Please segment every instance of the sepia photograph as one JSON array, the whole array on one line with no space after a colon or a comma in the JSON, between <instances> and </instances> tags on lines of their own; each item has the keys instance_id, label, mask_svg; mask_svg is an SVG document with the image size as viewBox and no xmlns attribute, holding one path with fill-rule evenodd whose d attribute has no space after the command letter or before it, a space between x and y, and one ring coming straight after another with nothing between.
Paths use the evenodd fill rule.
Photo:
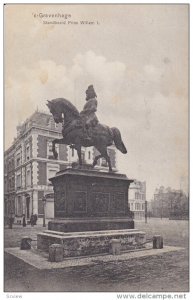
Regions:
<instances>
[{"instance_id":1,"label":"sepia photograph","mask_svg":"<svg viewBox=\"0 0 193 300\"><path fill-rule=\"evenodd\" d=\"M189 3L158 4L154 3L140 4L12 4L3 4L4 100L4 190L3 214L4 226L4 291L9 299L25 293L53 293L54 298L60 292L64 298L67 293L98 293L117 293L116 299L147 298L160 292L160 299L185 299L190 290L189 267L189 76L189 50L190 44Z\"/></svg>"}]
</instances>

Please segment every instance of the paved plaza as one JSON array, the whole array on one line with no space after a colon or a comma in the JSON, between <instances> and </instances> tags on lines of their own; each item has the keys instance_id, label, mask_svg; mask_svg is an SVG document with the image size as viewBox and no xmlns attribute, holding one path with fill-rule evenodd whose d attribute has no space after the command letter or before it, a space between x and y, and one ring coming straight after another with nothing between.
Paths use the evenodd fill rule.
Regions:
<instances>
[{"instance_id":1,"label":"paved plaza","mask_svg":"<svg viewBox=\"0 0 193 300\"><path fill-rule=\"evenodd\" d=\"M83 292L103 292L187 292L189 289L189 268L188 249L189 241L188 237L189 233L189 225L188 221L177 221L165 219L148 219L148 222L140 221L135 221L135 228L145 231L147 234L147 238L151 238L154 234L159 234L163 235L165 245L172 247L178 247L178 251L161 252L157 255L139 256L124 260L124 256L116 256L116 259L95 259L94 264L76 265L62 268L46 269L37 268L28 264L12 255L5 253L5 273L4 288L6 292L43 292L47 291L54 292L58 291L63 292ZM40 224L34 227L28 226L24 228L15 224L12 229L5 228L4 244L5 248L12 248L19 247L21 238L25 236L29 236L33 239L34 246L36 242L38 232L45 230Z\"/></svg>"}]
</instances>

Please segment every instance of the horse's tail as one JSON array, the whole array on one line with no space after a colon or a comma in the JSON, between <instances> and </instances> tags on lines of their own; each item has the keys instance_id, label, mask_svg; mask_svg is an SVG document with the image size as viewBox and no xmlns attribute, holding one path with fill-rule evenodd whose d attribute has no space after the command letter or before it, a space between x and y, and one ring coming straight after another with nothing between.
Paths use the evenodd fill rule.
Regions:
<instances>
[{"instance_id":1,"label":"horse's tail","mask_svg":"<svg viewBox=\"0 0 193 300\"><path fill-rule=\"evenodd\" d=\"M116 148L122 152L122 153L126 154L127 152L127 150L122 140L120 130L115 127L111 128L111 129L113 133L113 138Z\"/></svg>"}]
</instances>

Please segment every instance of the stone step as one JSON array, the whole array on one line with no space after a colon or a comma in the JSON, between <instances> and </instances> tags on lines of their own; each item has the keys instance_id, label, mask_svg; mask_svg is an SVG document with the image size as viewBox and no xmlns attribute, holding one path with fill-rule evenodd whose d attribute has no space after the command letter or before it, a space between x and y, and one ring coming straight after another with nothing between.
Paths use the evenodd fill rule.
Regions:
<instances>
[{"instance_id":1,"label":"stone step","mask_svg":"<svg viewBox=\"0 0 193 300\"><path fill-rule=\"evenodd\" d=\"M64 233L62 232L50 231L48 230L44 232L37 235L37 248L44 251L49 252L49 246L53 244L59 244L63 245L63 251L64 257L73 257L105 253L109 253L110 249L112 249L112 241L116 239L120 242L120 251L124 251L138 248L143 247L143 243L147 240L144 232L136 229L128 229L126 230L113 230L105 231L83 232Z\"/></svg>"},{"instance_id":2,"label":"stone step","mask_svg":"<svg viewBox=\"0 0 193 300\"><path fill-rule=\"evenodd\" d=\"M48 229L52 231L69 232L74 232L78 231L81 232L90 231L119 230L130 229L134 229L134 222L131 218L127 217L103 217L97 218L95 217L91 218L86 217L82 218L71 218L55 219L49 222L48 225Z\"/></svg>"},{"instance_id":3,"label":"stone step","mask_svg":"<svg viewBox=\"0 0 193 300\"><path fill-rule=\"evenodd\" d=\"M49 230L45 230L42 234L48 234L65 237L81 237L96 236L109 236L123 235L127 234L126 235L135 233L136 234L143 234L145 233L137 229L123 229L121 230L117 230L99 231L95 231L77 232L61 232Z\"/></svg>"}]
</instances>

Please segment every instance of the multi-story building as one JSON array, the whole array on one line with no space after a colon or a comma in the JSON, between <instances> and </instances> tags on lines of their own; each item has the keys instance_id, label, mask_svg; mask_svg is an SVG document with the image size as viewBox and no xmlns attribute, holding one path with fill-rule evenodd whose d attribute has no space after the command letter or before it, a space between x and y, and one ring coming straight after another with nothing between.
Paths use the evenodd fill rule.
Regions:
<instances>
[{"instance_id":1,"label":"multi-story building","mask_svg":"<svg viewBox=\"0 0 193 300\"><path fill-rule=\"evenodd\" d=\"M145 210L146 192L146 182L142 182L135 180L134 181L134 182L130 184L129 191L129 200L128 198L130 209L134 215L134 219L141 219L145 218Z\"/></svg>"},{"instance_id":2,"label":"multi-story building","mask_svg":"<svg viewBox=\"0 0 193 300\"><path fill-rule=\"evenodd\" d=\"M154 193L154 197L152 203L152 212L154 217L161 217L159 218L165 217L169 217L169 208L170 210L169 201L169 195L170 191L169 189L165 189L162 185L160 188L156 188Z\"/></svg>"},{"instance_id":3,"label":"multi-story building","mask_svg":"<svg viewBox=\"0 0 193 300\"><path fill-rule=\"evenodd\" d=\"M20 219L23 213L29 219L32 213L37 214L39 218L43 217L43 204L42 200L43 196L48 195L46 206L46 218L54 218L54 211L53 188L49 180L52 177L59 171L66 168L73 162L77 161L78 157L75 150L66 145L56 145L56 149L58 153L58 160L54 159L52 151L52 140L56 138L62 138L61 130L62 130L61 124L56 124L53 119L52 115L42 112L36 111L33 115L22 124L17 127L17 135L11 147L5 151L5 207L5 217L12 213L15 215L15 220ZM99 154L94 147L84 148L83 146L82 151L82 157L85 162L92 164L94 157ZM113 169L116 170L116 151L114 145L108 149L110 155ZM105 159L100 159L96 167L97 169L108 170Z\"/></svg>"},{"instance_id":4,"label":"multi-story building","mask_svg":"<svg viewBox=\"0 0 193 300\"><path fill-rule=\"evenodd\" d=\"M15 151L14 150L14 146L11 146L7 151L6 153L4 167L4 210L4 214L5 216L9 216L9 214L14 213L15 209L15 162L14 155Z\"/></svg>"}]
</instances>

